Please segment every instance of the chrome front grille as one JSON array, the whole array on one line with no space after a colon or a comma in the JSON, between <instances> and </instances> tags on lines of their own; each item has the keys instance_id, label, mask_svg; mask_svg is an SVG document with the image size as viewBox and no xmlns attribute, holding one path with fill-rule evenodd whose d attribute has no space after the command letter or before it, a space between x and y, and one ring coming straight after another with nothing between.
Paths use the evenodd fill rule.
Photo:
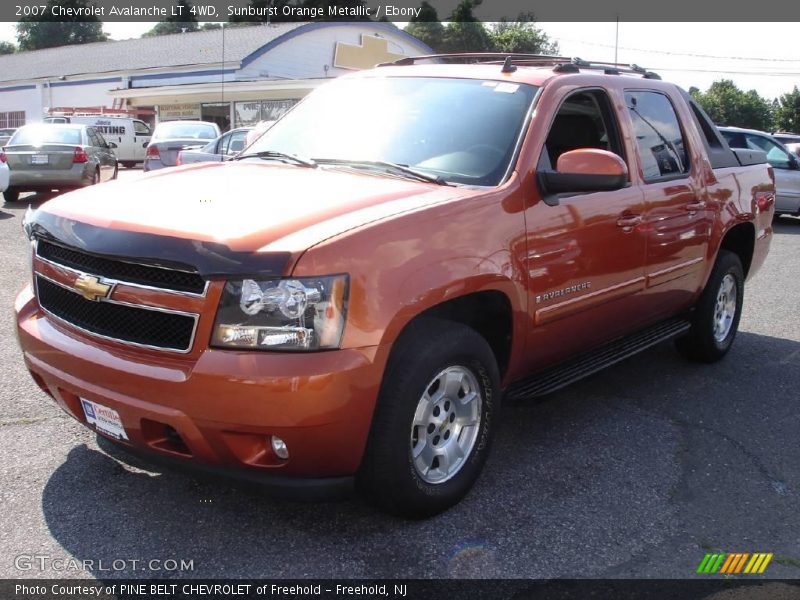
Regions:
<instances>
[{"instance_id":1,"label":"chrome front grille","mask_svg":"<svg viewBox=\"0 0 800 600\"><path fill-rule=\"evenodd\" d=\"M199 319L199 304L207 290L207 283L197 274L176 271L96 256L43 240L36 240L36 258L41 262L35 270L35 280L37 299L43 310L60 321L91 335L129 345L172 352L185 353L191 352ZM87 278L110 290L105 297L86 294L79 284ZM156 298L159 306L150 305L140 298ZM198 310L193 311L177 310L188 303ZM148 291L135 291L143 287ZM133 297L135 302L125 300Z\"/></svg>"}]
</instances>

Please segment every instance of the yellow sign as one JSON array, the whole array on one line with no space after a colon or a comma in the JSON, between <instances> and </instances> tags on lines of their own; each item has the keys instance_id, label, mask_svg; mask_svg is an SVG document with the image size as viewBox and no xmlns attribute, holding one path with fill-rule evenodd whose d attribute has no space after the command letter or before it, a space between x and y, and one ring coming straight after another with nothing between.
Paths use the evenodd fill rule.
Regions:
<instances>
[{"instance_id":1,"label":"yellow sign","mask_svg":"<svg viewBox=\"0 0 800 600\"><path fill-rule=\"evenodd\" d=\"M74 289L80 293L85 298L93 301L108 297L113 286L108 284L103 283L96 277L88 275L83 275L78 278L73 285Z\"/></svg>"},{"instance_id":2,"label":"yellow sign","mask_svg":"<svg viewBox=\"0 0 800 600\"><path fill-rule=\"evenodd\" d=\"M360 45L337 42L335 49L334 66L341 68L354 70L371 68L380 63L394 61L405 57L404 54L390 52L388 40L375 36L362 34Z\"/></svg>"}]
</instances>

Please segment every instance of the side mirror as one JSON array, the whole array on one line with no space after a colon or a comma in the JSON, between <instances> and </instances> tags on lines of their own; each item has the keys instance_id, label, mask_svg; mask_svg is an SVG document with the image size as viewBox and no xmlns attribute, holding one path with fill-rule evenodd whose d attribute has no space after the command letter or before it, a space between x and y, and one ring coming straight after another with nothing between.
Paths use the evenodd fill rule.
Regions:
<instances>
[{"instance_id":1,"label":"side mirror","mask_svg":"<svg viewBox=\"0 0 800 600\"><path fill-rule=\"evenodd\" d=\"M108 142L107 144L107 148L114 149L115 149L119 146L116 143L112 142Z\"/></svg>"},{"instance_id":2,"label":"side mirror","mask_svg":"<svg viewBox=\"0 0 800 600\"><path fill-rule=\"evenodd\" d=\"M544 170L539 172L539 182L546 194L576 193L585 192L608 191L620 189L626 186L628 182L628 170L625 161L617 155L611 152L594 148L584 148L565 152L559 156L555 171Z\"/></svg>"},{"instance_id":3,"label":"side mirror","mask_svg":"<svg viewBox=\"0 0 800 600\"><path fill-rule=\"evenodd\" d=\"M790 153L789 158L789 168L792 170L800 170L800 163L796 157Z\"/></svg>"}]
</instances>

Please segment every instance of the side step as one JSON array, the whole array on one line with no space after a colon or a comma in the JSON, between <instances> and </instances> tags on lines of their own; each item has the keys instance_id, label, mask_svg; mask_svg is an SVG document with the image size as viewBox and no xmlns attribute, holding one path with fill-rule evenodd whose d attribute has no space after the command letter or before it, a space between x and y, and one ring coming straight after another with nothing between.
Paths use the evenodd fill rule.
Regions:
<instances>
[{"instance_id":1,"label":"side step","mask_svg":"<svg viewBox=\"0 0 800 600\"><path fill-rule=\"evenodd\" d=\"M560 364L548 368L524 379L512 383L505 392L505 398L511 400L521 400L546 395L625 359L654 345L684 333L690 328L691 322L685 318L674 318L658 323L635 333L619 338Z\"/></svg>"}]
</instances>

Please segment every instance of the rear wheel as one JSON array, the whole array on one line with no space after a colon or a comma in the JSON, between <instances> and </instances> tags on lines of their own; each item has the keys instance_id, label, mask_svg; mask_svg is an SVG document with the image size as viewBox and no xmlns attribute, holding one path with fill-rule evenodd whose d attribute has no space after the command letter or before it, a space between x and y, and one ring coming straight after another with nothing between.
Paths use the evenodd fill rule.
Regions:
<instances>
[{"instance_id":1,"label":"rear wheel","mask_svg":"<svg viewBox=\"0 0 800 600\"><path fill-rule=\"evenodd\" d=\"M19 200L20 192L12 188L8 188L4 193L3 191L3 196L6 202L16 202Z\"/></svg>"},{"instance_id":2,"label":"rear wheel","mask_svg":"<svg viewBox=\"0 0 800 600\"><path fill-rule=\"evenodd\" d=\"M123 167L130 169L135 167L136 163L134 162L129 161L125 161L121 163Z\"/></svg>"},{"instance_id":3,"label":"rear wheel","mask_svg":"<svg viewBox=\"0 0 800 600\"><path fill-rule=\"evenodd\" d=\"M718 257L707 284L695 309L689 334L676 341L677 349L689 359L704 362L714 362L721 359L728 351L732 345L737 332L743 303L744 287L744 276L741 262L738 256L730 251L720 250Z\"/></svg>"},{"instance_id":4,"label":"rear wheel","mask_svg":"<svg viewBox=\"0 0 800 600\"><path fill-rule=\"evenodd\" d=\"M99 183L100 181L100 172L99 168L100 167L96 168L92 176L91 182L90 183L91 185L95 185Z\"/></svg>"},{"instance_id":5,"label":"rear wheel","mask_svg":"<svg viewBox=\"0 0 800 600\"><path fill-rule=\"evenodd\" d=\"M116 180L118 177L119 167L119 163L117 163L118 164L115 164L114 169L111 180Z\"/></svg>"},{"instance_id":6,"label":"rear wheel","mask_svg":"<svg viewBox=\"0 0 800 600\"><path fill-rule=\"evenodd\" d=\"M498 368L492 351L485 339L469 327L435 319L424 319L410 326L397 342L386 370L363 463L357 478L359 488L369 500L386 511L414 518L432 516L454 505L466 495L479 475L486 460L499 406L500 385Z\"/></svg>"}]
</instances>

